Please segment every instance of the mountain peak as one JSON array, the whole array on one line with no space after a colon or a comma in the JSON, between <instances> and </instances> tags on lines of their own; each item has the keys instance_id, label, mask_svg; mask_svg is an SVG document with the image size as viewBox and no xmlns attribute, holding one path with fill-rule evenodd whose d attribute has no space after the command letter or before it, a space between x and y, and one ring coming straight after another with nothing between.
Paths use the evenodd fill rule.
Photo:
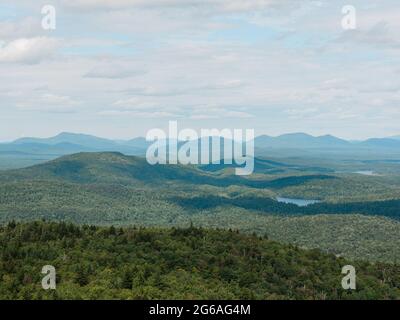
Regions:
<instances>
[{"instance_id":1,"label":"mountain peak","mask_svg":"<svg viewBox=\"0 0 400 320\"><path fill-rule=\"evenodd\" d=\"M289 133L278 136L278 138L281 137L300 137L315 138L311 135L306 133L300 132L297 132L293 133Z\"/></svg>"},{"instance_id":2,"label":"mountain peak","mask_svg":"<svg viewBox=\"0 0 400 320\"><path fill-rule=\"evenodd\" d=\"M61 138L62 137L68 137L85 136L89 136L86 134L75 133L69 132L62 132L60 133L53 137L53 138L57 137Z\"/></svg>"}]
</instances>

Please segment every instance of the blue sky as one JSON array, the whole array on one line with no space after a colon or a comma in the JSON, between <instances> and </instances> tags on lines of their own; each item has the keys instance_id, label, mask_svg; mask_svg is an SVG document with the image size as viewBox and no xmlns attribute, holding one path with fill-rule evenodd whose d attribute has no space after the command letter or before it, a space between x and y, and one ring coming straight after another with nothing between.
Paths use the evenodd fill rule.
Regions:
<instances>
[{"instance_id":1,"label":"blue sky","mask_svg":"<svg viewBox=\"0 0 400 320\"><path fill-rule=\"evenodd\" d=\"M252 128L259 134L276 135L289 132L306 132L314 135L333 134L342 138L359 139L400 134L400 7L397 0L355 0L351 1L329 0L127 0L3 0L0 6L0 140L5 141L24 136L51 136L63 131L87 133L112 138L129 138L146 135L147 130L158 127L166 129L169 120L176 120L181 128ZM56 7L57 30L43 30L41 24L43 4ZM357 26L356 30L344 30L341 25L343 6L350 4L356 8Z\"/></svg>"}]
</instances>

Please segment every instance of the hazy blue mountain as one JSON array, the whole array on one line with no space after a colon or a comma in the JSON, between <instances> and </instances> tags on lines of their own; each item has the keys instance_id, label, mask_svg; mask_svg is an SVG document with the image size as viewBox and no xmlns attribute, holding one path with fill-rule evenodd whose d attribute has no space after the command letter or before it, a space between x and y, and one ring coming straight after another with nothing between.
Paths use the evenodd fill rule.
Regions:
<instances>
[{"instance_id":1,"label":"hazy blue mountain","mask_svg":"<svg viewBox=\"0 0 400 320\"><path fill-rule=\"evenodd\" d=\"M127 141L116 141L85 134L78 134L65 132L49 138L22 138L8 144L0 144L0 151L16 151L36 154L38 152L45 154L51 154L56 152L58 155L71 154L71 153L97 151L109 151L120 152L131 155L143 155L148 145L144 138L138 138Z\"/></svg>"},{"instance_id":2,"label":"hazy blue mountain","mask_svg":"<svg viewBox=\"0 0 400 320\"><path fill-rule=\"evenodd\" d=\"M254 142L256 148L302 149L317 148L323 149L328 148L340 148L371 147L398 148L400 145L399 141L400 137L384 138L380 139L376 138L369 139L365 141L347 141L331 135L325 135L316 137L305 133L290 133L275 137L264 135L256 137ZM84 134L77 134L64 132L54 137L46 138L21 138L8 145L25 145L38 144L45 145L70 144L101 151L111 151L126 152L130 154L143 153L151 143L141 136L127 141L119 140L117 141ZM199 138L199 146L204 142L206 138ZM223 146L223 139L221 139L221 146ZM184 143L179 141L178 146ZM230 139L225 142L232 143ZM1 147L7 144L0 144ZM166 144L169 144L167 139Z\"/></svg>"},{"instance_id":3,"label":"hazy blue mountain","mask_svg":"<svg viewBox=\"0 0 400 320\"><path fill-rule=\"evenodd\" d=\"M87 152L96 151L96 149L85 146L75 144L66 142L59 143L53 144L48 144L33 142L23 142L25 143L18 142L20 143L0 144L0 152L4 154L7 153L16 153L14 152L29 154L46 154L63 155L80 152L86 151Z\"/></svg>"},{"instance_id":4,"label":"hazy blue mountain","mask_svg":"<svg viewBox=\"0 0 400 320\"><path fill-rule=\"evenodd\" d=\"M400 140L393 139L387 138L371 138L373 139L369 139L360 143L361 146L372 147L391 148L400 148Z\"/></svg>"},{"instance_id":5,"label":"hazy blue mountain","mask_svg":"<svg viewBox=\"0 0 400 320\"><path fill-rule=\"evenodd\" d=\"M67 143L79 145L92 148L93 149L102 149L111 147L116 145L116 142L107 139L101 138L95 136L84 134L77 134L73 133L63 132L53 137L47 138L22 138L15 141L14 140L14 144L38 143L43 144L53 145L63 143Z\"/></svg>"},{"instance_id":6,"label":"hazy blue mountain","mask_svg":"<svg viewBox=\"0 0 400 320\"><path fill-rule=\"evenodd\" d=\"M347 141L330 135L314 136L304 133L290 133L275 137L264 135L256 137L254 141L256 157L284 157L353 158L373 159L381 157L395 159L400 158L400 139L391 138L377 139L373 138L365 141ZM81 152L118 152L128 155L144 156L148 147L152 142L148 142L145 138L140 137L129 140L114 140L96 137L91 135L63 132L54 137L46 138L22 138L10 143L0 143L0 169L24 167L25 163L34 164L53 159L59 156ZM199 148L209 138L210 152L224 159L224 143L233 144L232 140L220 138L220 150L211 150L211 137L197 139ZM256 167L263 172L279 172L278 168L270 168L262 163L256 163ZM213 171L222 166L210 166L206 168ZM184 143L180 140L177 144L179 149ZM165 139L164 144L169 145L170 141ZM236 149L239 144L235 144Z\"/></svg>"},{"instance_id":7,"label":"hazy blue mountain","mask_svg":"<svg viewBox=\"0 0 400 320\"><path fill-rule=\"evenodd\" d=\"M255 138L255 146L258 148L293 148L297 149L314 148L321 148L344 147L349 147L350 143L346 140L340 139L330 135L327 135L316 137L303 133L289 133L291 134L286 134L275 137L268 136L264 135Z\"/></svg>"},{"instance_id":8,"label":"hazy blue mountain","mask_svg":"<svg viewBox=\"0 0 400 320\"><path fill-rule=\"evenodd\" d=\"M400 135L395 136L389 137L387 138L398 140L400 140Z\"/></svg>"},{"instance_id":9,"label":"hazy blue mountain","mask_svg":"<svg viewBox=\"0 0 400 320\"><path fill-rule=\"evenodd\" d=\"M144 137L138 137L127 141L120 141L120 144L137 148L147 149L147 147L152 143L147 141L146 140Z\"/></svg>"}]
</instances>

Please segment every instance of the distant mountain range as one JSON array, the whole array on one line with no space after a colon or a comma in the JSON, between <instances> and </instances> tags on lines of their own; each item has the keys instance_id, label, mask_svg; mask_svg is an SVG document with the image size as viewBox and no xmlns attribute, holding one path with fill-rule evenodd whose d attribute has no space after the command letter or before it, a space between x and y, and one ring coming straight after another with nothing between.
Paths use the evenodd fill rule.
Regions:
<instances>
[{"instance_id":1,"label":"distant mountain range","mask_svg":"<svg viewBox=\"0 0 400 320\"><path fill-rule=\"evenodd\" d=\"M53 137L47 138L38 138L30 137L18 139L12 142L0 144L0 169L22 167L26 163L33 164L56 158L60 156L81 152L118 152L128 155L144 156L150 143L142 137L135 138L130 140L114 140L96 137L91 135L63 132ZM400 157L400 135L386 138L373 138L363 141L349 141L335 137L331 135L315 136L303 133L291 133L275 137L264 135L256 137L254 141L256 156L274 156L278 157L295 156L320 156L365 157ZM13 160L22 161L21 165ZM200 142L205 140L201 137ZM34 159L32 162L27 160Z\"/></svg>"},{"instance_id":2,"label":"distant mountain range","mask_svg":"<svg viewBox=\"0 0 400 320\"><path fill-rule=\"evenodd\" d=\"M265 135L255 138L255 146L258 148L320 148L343 147L348 147L351 143L345 140L337 138L333 136L329 135L315 137L304 133L289 133L291 134L286 134L275 137L267 136Z\"/></svg>"},{"instance_id":3,"label":"distant mountain range","mask_svg":"<svg viewBox=\"0 0 400 320\"><path fill-rule=\"evenodd\" d=\"M36 138L30 137L17 139L13 142L4 144L0 144L0 151L10 151L10 150L22 152L56 153L65 154L70 154L71 152L110 151L121 152L130 155L139 155L144 153L148 145L145 138L137 138L125 141L120 141L107 139L85 134L79 134L63 132L53 137L47 138Z\"/></svg>"},{"instance_id":4,"label":"distant mountain range","mask_svg":"<svg viewBox=\"0 0 400 320\"><path fill-rule=\"evenodd\" d=\"M309 148L321 148L372 147L395 148L400 148L400 136L394 136L386 138L373 138L363 141L349 141L330 135L317 136L317 137L304 133L291 133L281 135L276 137L264 135L259 136L255 138L255 146L258 148L296 148L300 149ZM21 138L9 143L0 144L0 149L3 150L8 147L12 146L31 145L49 145L53 146L57 145L61 147L72 148L73 145L94 150L111 151L119 151L124 148L132 152L139 152L144 150L148 147L149 143L142 137L135 138L131 140L112 140L85 134L80 134L64 132L53 137L47 138Z\"/></svg>"},{"instance_id":5,"label":"distant mountain range","mask_svg":"<svg viewBox=\"0 0 400 320\"><path fill-rule=\"evenodd\" d=\"M385 138L373 138L363 141L349 141L335 137L331 135L318 136L316 137L303 133L292 133L290 134L286 134L276 137L272 137L264 135L260 136L255 139L255 146L258 148L295 148L299 149L322 148L363 148L367 147L388 148L400 148L400 136L397 136Z\"/></svg>"}]
</instances>

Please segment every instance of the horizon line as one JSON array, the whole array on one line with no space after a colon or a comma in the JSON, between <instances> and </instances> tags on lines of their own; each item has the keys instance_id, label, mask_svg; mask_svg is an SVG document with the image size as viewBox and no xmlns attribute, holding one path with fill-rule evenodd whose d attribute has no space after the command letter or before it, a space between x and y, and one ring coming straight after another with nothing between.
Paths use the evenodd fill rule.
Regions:
<instances>
[{"instance_id":1,"label":"horizon line","mask_svg":"<svg viewBox=\"0 0 400 320\"><path fill-rule=\"evenodd\" d=\"M26 139L49 139L57 137L63 134L80 135L88 136L101 139L108 140L114 142L126 142L137 139L143 139L147 140L145 136L138 136L130 138L108 138L103 136L99 136L95 134L79 132L66 131L62 131L54 135L42 137L40 136L24 136L10 140L0 140L1 144L13 143L19 140ZM283 136L290 135L304 135L315 138L331 137L349 142L365 141L371 139L389 139L393 138L400 137L400 135L395 135L379 137L374 136L363 139L348 139L339 137L329 133L320 135L313 135L309 133L305 132L288 132L277 135L270 135L265 133L255 136L254 139L265 136L265 137L276 138ZM206 137L213 137L211 136L199 136L198 139ZM221 138L226 138L228 137L218 136ZM170 140L168 135L166 140ZM216 129L221 131L223 129ZM186 141L185 139L180 141Z\"/></svg>"}]
</instances>

